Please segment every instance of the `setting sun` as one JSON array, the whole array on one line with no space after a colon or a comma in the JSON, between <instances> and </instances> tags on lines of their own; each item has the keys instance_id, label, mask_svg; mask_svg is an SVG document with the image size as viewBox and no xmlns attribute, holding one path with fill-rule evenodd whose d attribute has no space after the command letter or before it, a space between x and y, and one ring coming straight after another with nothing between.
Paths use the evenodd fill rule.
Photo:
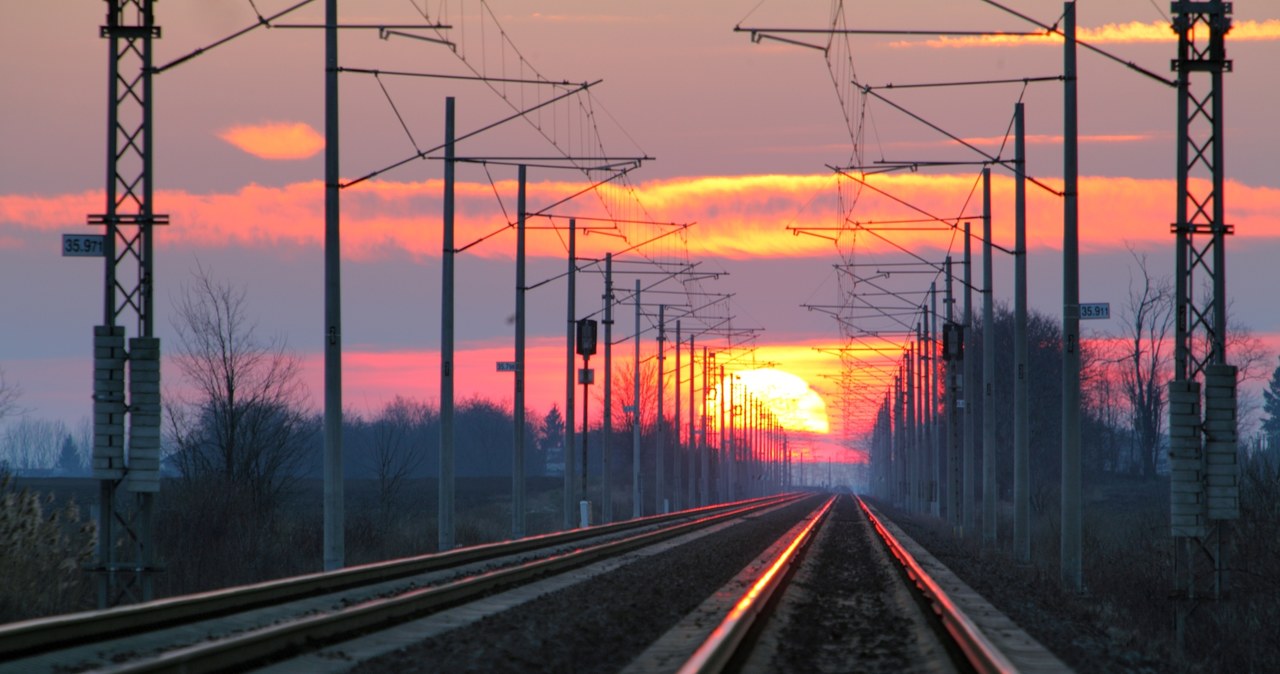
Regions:
<instances>
[{"instance_id":1,"label":"setting sun","mask_svg":"<svg viewBox=\"0 0 1280 674\"><path fill-rule=\"evenodd\" d=\"M771 368L739 371L734 374L749 393L762 400L770 411L774 413L786 430L825 434L830 431L825 402L801 377L784 371Z\"/></svg>"}]
</instances>

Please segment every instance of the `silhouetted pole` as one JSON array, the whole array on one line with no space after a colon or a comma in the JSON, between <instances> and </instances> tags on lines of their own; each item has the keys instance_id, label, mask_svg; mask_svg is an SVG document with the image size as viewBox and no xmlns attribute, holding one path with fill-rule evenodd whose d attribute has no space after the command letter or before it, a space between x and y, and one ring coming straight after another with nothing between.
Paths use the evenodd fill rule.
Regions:
<instances>
[{"instance_id":1,"label":"silhouetted pole","mask_svg":"<svg viewBox=\"0 0 1280 674\"><path fill-rule=\"evenodd\" d=\"M720 486L717 495L717 500L723 502L727 500L729 489L728 467L729 463L726 451L727 446L727 435L725 425L725 405L726 401L725 388L725 378L724 365L719 365L719 372L717 397L719 401L719 422L717 426L719 441L717 448L717 469Z\"/></svg>"},{"instance_id":2,"label":"silhouetted pole","mask_svg":"<svg viewBox=\"0 0 1280 674\"><path fill-rule=\"evenodd\" d=\"M659 304L657 371L657 396L655 452L655 510L659 513L668 512L665 487L665 438L664 399L665 387L664 383L665 369L665 304Z\"/></svg>"},{"instance_id":3,"label":"silhouetted pole","mask_svg":"<svg viewBox=\"0 0 1280 674\"><path fill-rule=\"evenodd\" d=\"M975 377L974 359L967 354L963 361L962 393L961 399L964 404L964 437L962 462L963 486L962 528L965 535L970 536L975 533L975 515L976 495L975 472L975 440L976 422L974 410L977 396L974 389ZM963 280L965 288L964 301L964 331L966 342L973 333L972 280L971 223L966 222L964 226L965 235Z\"/></svg>"},{"instance_id":4,"label":"silhouetted pole","mask_svg":"<svg viewBox=\"0 0 1280 674\"><path fill-rule=\"evenodd\" d=\"M612 431L612 313L614 301L612 279L612 253L606 253L605 262L604 323L604 379L602 465L602 513L603 523L611 523L613 519L613 496L611 479Z\"/></svg>"},{"instance_id":5,"label":"silhouetted pole","mask_svg":"<svg viewBox=\"0 0 1280 674\"><path fill-rule=\"evenodd\" d=\"M1063 256L1063 383L1061 531L1061 575L1064 586L1078 592L1083 590L1081 547L1082 526L1081 489L1080 420L1079 294L1078 205L1078 133L1077 118L1076 19L1074 2L1066 2L1063 21L1064 47L1064 233Z\"/></svg>"},{"instance_id":6,"label":"silhouetted pole","mask_svg":"<svg viewBox=\"0 0 1280 674\"><path fill-rule=\"evenodd\" d=\"M683 497L683 466L684 454L682 450L683 444L681 440L682 426L681 411L681 388L680 384L681 366L681 322L677 319L675 331L675 363L673 380L675 397L674 402L673 439L673 506L676 511L682 509Z\"/></svg>"},{"instance_id":7,"label":"silhouetted pole","mask_svg":"<svg viewBox=\"0 0 1280 674\"><path fill-rule=\"evenodd\" d=\"M961 353L959 345L951 345L946 368L946 401L945 405L946 439L946 493L948 520L952 525L954 532L960 532L962 521L962 486L960 453L962 441L959 436L963 423L958 405L960 391L957 368L963 367L951 356ZM960 342L962 332L954 329L955 321L953 286L953 261L949 254L945 259L945 279L944 290L945 324L949 326L951 338Z\"/></svg>"},{"instance_id":8,"label":"silhouetted pole","mask_svg":"<svg viewBox=\"0 0 1280 674\"><path fill-rule=\"evenodd\" d=\"M444 190L442 233L441 341L440 386L440 451L438 461L438 551L451 550L455 544L455 465L454 420L454 382L455 252L454 248L455 220L455 101L453 97L446 97L445 133Z\"/></svg>"},{"instance_id":9,"label":"silhouetted pole","mask_svg":"<svg viewBox=\"0 0 1280 674\"><path fill-rule=\"evenodd\" d=\"M700 447L695 426L696 409L695 404L695 365L696 361L695 336L690 334L689 341L689 365L688 374L689 378L688 397L688 443L686 449L689 463L686 507L694 507L700 503L697 497L695 477L697 473L697 463L698 451Z\"/></svg>"},{"instance_id":10,"label":"silhouetted pole","mask_svg":"<svg viewBox=\"0 0 1280 674\"><path fill-rule=\"evenodd\" d=\"M337 0L325 0L325 133L325 228L324 273L325 295L324 424L324 464L323 473L324 491L323 526L324 570L333 570L345 565L344 524L344 482L342 459L342 415L340 237L340 206L338 60Z\"/></svg>"},{"instance_id":11,"label":"silhouetted pole","mask_svg":"<svg viewBox=\"0 0 1280 674\"><path fill-rule=\"evenodd\" d=\"M633 518L638 518L642 514L640 446L641 442L640 389L640 371L641 295L640 280L636 278L634 299L635 305L634 364L633 375L633 408L632 412L633 426L632 488L633 508Z\"/></svg>"},{"instance_id":12,"label":"silhouetted pole","mask_svg":"<svg viewBox=\"0 0 1280 674\"><path fill-rule=\"evenodd\" d=\"M707 407L706 403L708 376L708 349L704 345L703 350L702 386L701 405L701 429L699 449L701 464L701 471L699 483L701 492L699 502L703 506L711 504L710 487L710 456L709 442L707 436Z\"/></svg>"},{"instance_id":13,"label":"silhouetted pole","mask_svg":"<svg viewBox=\"0 0 1280 674\"><path fill-rule=\"evenodd\" d=\"M995 352L993 286L993 255L990 200L990 168L983 168L983 174L983 380L983 478L983 545L989 547L995 547L997 540L997 474L994 383L995 377Z\"/></svg>"},{"instance_id":14,"label":"silhouetted pole","mask_svg":"<svg viewBox=\"0 0 1280 674\"><path fill-rule=\"evenodd\" d=\"M566 393L564 446L563 509L563 528L567 530L574 527L574 515L578 508L574 485L575 470L574 451L576 447L575 436L575 373L576 293L576 233L575 220L571 218L569 222L567 284L566 363ZM581 500L587 500L585 485ZM588 395L584 387L583 396Z\"/></svg>"},{"instance_id":15,"label":"silhouetted pole","mask_svg":"<svg viewBox=\"0 0 1280 674\"><path fill-rule=\"evenodd\" d=\"M736 414L735 405L736 401L734 393L734 377L730 377L728 381L729 385L729 397L728 441L727 451L729 480L728 485L728 500L733 501L737 499L738 464L737 449L738 443L734 436L735 419Z\"/></svg>"},{"instance_id":16,"label":"silhouetted pole","mask_svg":"<svg viewBox=\"0 0 1280 674\"><path fill-rule=\"evenodd\" d=\"M937 346L938 340L937 291L936 281L931 283L929 293L931 305L930 309L929 352L929 372L928 407L932 477L930 488L931 514L935 517L941 517L941 501L942 479L939 434L939 421L937 415L938 402L937 395L939 380L939 350Z\"/></svg>"},{"instance_id":17,"label":"silhouetted pole","mask_svg":"<svg viewBox=\"0 0 1280 674\"><path fill-rule=\"evenodd\" d=\"M512 537L518 539L526 535L524 443L525 314L526 187L526 166L521 164L518 168L517 229L516 286L516 311L514 392L513 413L514 428L513 435L513 488L512 511ZM572 448L565 448L567 455Z\"/></svg>"},{"instance_id":18,"label":"silhouetted pole","mask_svg":"<svg viewBox=\"0 0 1280 674\"><path fill-rule=\"evenodd\" d=\"M1014 309L1014 359L1015 365L1014 394L1014 558L1018 563L1029 564L1031 560L1030 537L1030 465L1028 344L1027 339L1027 274L1025 132L1024 103L1018 102L1015 106L1015 286Z\"/></svg>"},{"instance_id":19,"label":"silhouetted pole","mask_svg":"<svg viewBox=\"0 0 1280 674\"><path fill-rule=\"evenodd\" d=\"M918 461L916 438L917 425L916 406L916 381L915 342L907 344L906 373L906 427L907 435L906 468L906 483L907 509L911 512L918 512L916 465Z\"/></svg>"}]
</instances>

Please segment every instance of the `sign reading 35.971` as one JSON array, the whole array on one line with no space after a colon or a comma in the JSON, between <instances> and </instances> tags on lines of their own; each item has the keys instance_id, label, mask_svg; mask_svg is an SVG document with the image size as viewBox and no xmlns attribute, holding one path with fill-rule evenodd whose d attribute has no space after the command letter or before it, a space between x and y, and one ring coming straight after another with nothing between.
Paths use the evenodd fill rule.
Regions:
<instances>
[{"instance_id":1,"label":"sign reading 35.971","mask_svg":"<svg viewBox=\"0 0 1280 674\"><path fill-rule=\"evenodd\" d=\"M105 257L105 235L83 234L62 234L62 257Z\"/></svg>"}]
</instances>

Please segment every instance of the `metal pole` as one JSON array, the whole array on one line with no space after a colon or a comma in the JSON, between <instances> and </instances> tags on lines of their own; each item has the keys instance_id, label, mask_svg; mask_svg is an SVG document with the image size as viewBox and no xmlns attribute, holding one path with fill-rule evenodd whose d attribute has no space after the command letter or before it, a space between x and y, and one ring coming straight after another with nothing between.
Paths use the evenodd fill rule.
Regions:
<instances>
[{"instance_id":1,"label":"metal pole","mask_svg":"<svg viewBox=\"0 0 1280 674\"><path fill-rule=\"evenodd\" d=\"M590 510L588 494L588 469L589 447L589 424L588 407L589 401L588 388L589 384L585 374L589 367L589 356L584 354L583 359L584 376L582 386L583 409L582 434L581 506L580 527L586 527L590 525Z\"/></svg>"},{"instance_id":2,"label":"metal pole","mask_svg":"<svg viewBox=\"0 0 1280 674\"><path fill-rule=\"evenodd\" d=\"M916 441L916 406L915 343L910 343L907 348L906 371L906 441L907 445L905 456L906 480L906 493L907 509L913 513L917 511L916 466L918 459Z\"/></svg>"},{"instance_id":3,"label":"metal pole","mask_svg":"<svg viewBox=\"0 0 1280 674\"><path fill-rule=\"evenodd\" d=\"M641 459L640 368L641 298L640 279L635 279L634 301L635 305L634 346L632 431L633 435L632 484L633 518L639 518L643 513L641 490Z\"/></svg>"},{"instance_id":4,"label":"metal pole","mask_svg":"<svg viewBox=\"0 0 1280 674\"><path fill-rule=\"evenodd\" d=\"M681 440L682 425L681 412L681 388L680 384L681 364L681 322L677 319L675 333L675 363L673 380L675 396L674 406L673 435L673 506L676 511L682 509L684 493L683 484L683 465L684 457L683 444Z\"/></svg>"},{"instance_id":5,"label":"metal pole","mask_svg":"<svg viewBox=\"0 0 1280 674\"><path fill-rule=\"evenodd\" d=\"M1027 326L1027 275L1026 212L1025 134L1024 103L1015 104L1015 292L1014 305L1014 557L1018 563L1029 564L1031 560L1030 535L1030 483L1029 388Z\"/></svg>"},{"instance_id":6,"label":"metal pole","mask_svg":"<svg viewBox=\"0 0 1280 674\"><path fill-rule=\"evenodd\" d=\"M717 426L719 441L717 448L717 465L719 486L717 497L720 502L726 501L729 493L728 468L729 462L726 450L727 446L727 435L725 425L725 405L726 399L724 366L720 364L719 369L718 389L719 411L719 422Z\"/></svg>"},{"instance_id":7,"label":"metal pole","mask_svg":"<svg viewBox=\"0 0 1280 674\"><path fill-rule=\"evenodd\" d=\"M948 359L946 369L945 414L946 434L946 496L948 521L952 524L954 531L959 531L961 522L961 502L962 486L959 456L960 443L958 438L961 422L957 405L959 389L956 370L958 365L954 359ZM945 259L945 278L944 289L945 325L951 327L954 323L953 262L949 254ZM959 339L959 334L951 328L952 339Z\"/></svg>"},{"instance_id":8,"label":"metal pole","mask_svg":"<svg viewBox=\"0 0 1280 674\"><path fill-rule=\"evenodd\" d=\"M700 485L700 494L699 505L705 506L711 504L710 487L710 459L709 442L707 436L707 407L706 403L708 375L708 348L703 346L703 355L701 409L701 431L699 449L701 462Z\"/></svg>"},{"instance_id":9,"label":"metal pole","mask_svg":"<svg viewBox=\"0 0 1280 674\"><path fill-rule=\"evenodd\" d=\"M613 322L612 313L614 301L612 279L612 253L607 253L605 259L604 328L604 384L602 462L602 521L607 524L613 522L613 501L611 457L612 453L612 328Z\"/></svg>"},{"instance_id":10,"label":"metal pole","mask_svg":"<svg viewBox=\"0 0 1280 674\"><path fill-rule=\"evenodd\" d=\"M576 234L575 219L570 218L569 223L566 317L566 389L564 446L563 505L563 528L567 530L574 527L574 516L578 508L576 495L574 489L574 477L576 473L573 450L576 446L574 434L575 422L575 350L574 346L576 326ZM583 501L587 498L584 481Z\"/></svg>"},{"instance_id":11,"label":"metal pole","mask_svg":"<svg viewBox=\"0 0 1280 674\"><path fill-rule=\"evenodd\" d=\"M438 487L438 550L443 551L452 549L455 544L455 461L454 428L454 376L455 252L454 248L455 208L455 99L447 96L446 101L442 261L441 318L440 443Z\"/></svg>"},{"instance_id":12,"label":"metal pole","mask_svg":"<svg viewBox=\"0 0 1280 674\"><path fill-rule=\"evenodd\" d=\"M738 466L737 457L737 443L734 436L734 419L736 415L734 389L734 377L730 377L728 381L729 385L729 395L728 444L727 448L728 466L728 501L734 501L737 497Z\"/></svg>"},{"instance_id":13,"label":"metal pole","mask_svg":"<svg viewBox=\"0 0 1280 674\"><path fill-rule=\"evenodd\" d=\"M964 404L963 420L964 434L962 465L963 481L962 528L965 535L973 535L975 531L975 511L976 495L975 472L975 440L976 422L974 410L976 401L974 359L967 354L963 363L962 395L961 399ZM966 342L973 333L972 288L972 250L971 223L965 222L964 264L963 279L965 288L964 301L964 333Z\"/></svg>"},{"instance_id":14,"label":"metal pole","mask_svg":"<svg viewBox=\"0 0 1280 674\"><path fill-rule=\"evenodd\" d=\"M323 553L325 570L340 569L345 563L344 524L344 492L342 452L341 289L340 276L339 135L337 0L326 0L325 55L325 248L324 252L325 316L326 329L324 371L324 462Z\"/></svg>"},{"instance_id":15,"label":"metal pole","mask_svg":"<svg viewBox=\"0 0 1280 674\"><path fill-rule=\"evenodd\" d=\"M990 200L990 168L983 168L983 174L983 366L983 472L982 477L983 491L983 545L992 548L997 544L997 473L994 384L995 380L995 346L993 290L993 255Z\"/></svg>"},{"instance_id":16,"label":"metal pole","mask_svg":"<svg viewBox=\"0 0 1280 674\"><path fill-rule=\"evenodd\" d=\"M516 286L515 371L514 375L513 410L513 487L512 510L512 536L517 539L526 536L524 436L525 322L525 301L526 195L527 167L521 163L518 168ZM566 447L565 453L570 454L570 448Z\"/></svg>"},{"instance_id":17,"label":"metal pole","mask_svg":"<svg viewBox=\"0 0 1280 674\"><path fill-rule=\"evenodd\" d=\"M657 396L655 452L655 511L659 513L666 513L668 509L665 488L665 410L664 399L665 387L664 383L665 367L665 305L659 304L657 371Z\"/></svg>"},{"instance_id":18,"label":"metal pole","mask_svg":"<svg viewBox=\"0 0 1280 674\"><path fill-rule=\"evenodd\" d=\"M699 446L695 425L695 365L696 361L695 336L690 334L689 343L689 365L688 374L689 378L688 397L688 440L687 451L689 464L688 477L688 486L686 506L693 507L700 504L696 494L695 479L697 471L696 459Z\"/></svg>"},{"instance_id":19,"label":"metal pole","mask_svg":"<svg viewBox=\"0 0 1280 674\"><path fill-rule=\"evenodd\" d=\"M1083 590L1081 550L1082 528L1080 430L1080 359L1078 339L1079 327L1078 176L1077 75L1076 65L1075 2L1066 2L1063 22L1064 46L1064 218L1063 269L1063 388L1062 449L1061 576L1064 587L1079 592Z\"/></svg>"},{"instance_id":20,"label":"metal pole","mask_svg":"<svg viewBox=\"0 0 1280 674\"><path fill-rule=\"evenodd\" d=\"M936 281L931 283L929 293L931 305L930 311L931 321L929 333L929 367L928 410L931 456L932 480L930 489L931 513L934 517L941 517L941 483L942 478L940 457L939 426L937 415L937 394L939 379L939 350L937 346L938 325L937 306L937 291Z\"/></svg>"}]
</instances>

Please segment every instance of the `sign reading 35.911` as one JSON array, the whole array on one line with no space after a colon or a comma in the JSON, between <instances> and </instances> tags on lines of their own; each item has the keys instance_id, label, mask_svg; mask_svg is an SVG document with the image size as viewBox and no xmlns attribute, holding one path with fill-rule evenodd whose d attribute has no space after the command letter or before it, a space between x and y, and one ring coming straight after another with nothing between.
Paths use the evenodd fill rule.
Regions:
<instances>
[{"instance_id":1,"label":"sign reading 35.911","mask_svg":"<svg viewBox=\"0 0 1280 674\"><path fill-rule=\"evenodd\" d=\"M83 234L62 234L62 257L105 257L105 235Z\"/></svg>"}]
</instances>

